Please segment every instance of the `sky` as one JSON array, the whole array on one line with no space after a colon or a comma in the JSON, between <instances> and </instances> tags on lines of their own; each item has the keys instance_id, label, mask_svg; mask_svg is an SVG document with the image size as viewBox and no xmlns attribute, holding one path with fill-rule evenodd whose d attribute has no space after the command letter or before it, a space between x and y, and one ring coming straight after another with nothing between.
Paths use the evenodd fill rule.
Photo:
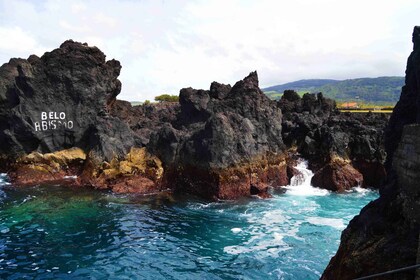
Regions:
<instances>
[{"instance_id":1,"label":"sky","mask_svg":"<svg viewBox=\"0 0 420 280\"><path fill-rule=\"evenodd\" d=\"M162 94L178 95L180 89L186 87L208 89L211 82L216 81L231 85L257 69L261 88L302 79L320 78L339 79L386 76L404 76L407 58L412 49L411 38L413 27L420 24L420 0L266 0L250 1L220 0L210 1L160 0L148 1L122 0L46 1L0 0L0 64L7 63L11 57L27 58L31 54L41 55L58 47L68 39L99 47L106 55L108 59L118 59L122 65L120 79L123 85L119 99L134 101L153 100L155 96Z\"/></svg>"}]
</instances>

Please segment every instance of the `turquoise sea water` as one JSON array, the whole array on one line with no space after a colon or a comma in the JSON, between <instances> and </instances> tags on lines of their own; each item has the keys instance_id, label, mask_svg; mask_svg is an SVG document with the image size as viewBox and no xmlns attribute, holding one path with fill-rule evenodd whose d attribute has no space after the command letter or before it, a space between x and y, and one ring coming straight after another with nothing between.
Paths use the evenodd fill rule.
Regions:
<instances>
[{"instance_id":1,"label":"turquoise sea water","mask_svg":"<svg viewBox=\"0 0 420 280\"><path fill-rule=\"evenodd\" d=\"M305 176L295 180L285 193L274 193L271 199L252 198L234 202L207 202L185 197L181 198L168 195L141 197L117 195L90 190L65 187L37 187L18 189L4 183L4 175L0 177L0 279L318 279L338 247L341 232L352 218L365 205L379 195L375 192L358 189L348 194L333 194L310 187L308 180L310 174L301 166Z\"/></svg>"}]
</instances>

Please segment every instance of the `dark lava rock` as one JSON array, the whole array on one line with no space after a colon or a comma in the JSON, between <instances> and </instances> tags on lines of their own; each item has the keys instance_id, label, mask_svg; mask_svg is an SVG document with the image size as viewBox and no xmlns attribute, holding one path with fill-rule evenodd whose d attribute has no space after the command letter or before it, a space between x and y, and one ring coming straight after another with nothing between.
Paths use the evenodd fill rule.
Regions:
<instances>
[{"instance_id":1,"label":"dark lava rock","mask_svg":"<svg viewBox=\"0 0 420 280\"><path fill-rule=\"evenodd\" d=\"M420 106L420 99L419 92L420 90L418 81L420 80L420 70L418 66L420 63L420 28L415 26L412 37L412 41L414 46L413 51L408 58L406 70L405 83L402 89L401 96L394 109L388 125L386 129L385 140L386 150L389 155L387 159L387 168L391 167L394 152L397 148L400 141L404 125L420 122L420 113L418 109Z\"/></svg>"},{"instance_id":2,"label":"dark lava rock","mask_svg":"<svg viewBox=\"0 0 420 280\"><path fill-rule=\"evenodd\" d=\"M330 161L336 158L340 158L344 161L348 162L363 175L363 187L378 187L385 176L385 170L383 166L386 155L383 141L384 129L389 119L384 114L362 113L340 113L336 108L334 101L323 97L321 93L315 94L305 94L302 98L296 93L292 91L286 91L278 103L284 115L282 124L283 128L282 133L285 144L289 147L296 147L298 152L305 158L309 160L310 166L315 172L329 165L338 166ZM327 178L326 168L320 177ZM351 171L350 167L342 172ZM331 182L336 179L332 178L327 179ZM327 174L334 174L332 171ZM322 188L322 184L317 184Z\"/></svg>"},{"instance_id":3,"label":"dark lava rock","mask_svg":"<svg viewBox=\"0 0 420 280\"><path fill-rule=\"evenodd\" d=\"M105 56L98 48L75 42L70 40L63 43L59 48L45 54L40 58L33 55L26 59L12 59L0 68L0 154L4 157L13 158L36 151L43 153L53 152L72 147L79 147L88 152L93 151L97 157L110 160L115 156L125 155L136 142L135 136L126 124L119 119L110 116L107 111L109 105L121 91L121 82L117 79L122 65L116 60L105 61Z\"/></svg>"},{"instance_id":4,"label":"dark lava rock","mask_svg":"<svg viewBox=\"0 0 420 280\"><path fill-rule=\"evenodd\" d=\"M192 193L209 198L231 199L243 196L266 193L268 186L287 185L287 177L285 147L282 140L281 133L282 128L281 124L282 116L281 111L274 103L259 90L257 73L253 72L243 80L238 82L232 87L213 82L209 90L197 90L190 88L180 90L180 111L175 121L163 125L157 133L152 135L150 143L148 147L152 153L160 156L166 170L164 180L170 186L179 191Z\"/></svg>"},{"instance_id":5,"label":"dark lava rock","mask_svg":"<svg viewBox=\"0 0 420 280\"><path fill-rule=\"evenodd\" d=\"M146 104L135 106L133 106L127 101L116 100L111 107L110 113L111 115L120 119L132 129L140 140L142 145L145 146L149 143L150 137L152 133L158 130L166 123L171 123L175 121L180 110L180 106L178 102L165 102Z\"/></svg>"},{"instance_id":6,"label":"dark lava rock","mask_svg":"<svg viewBox=\"0 0 420 280\"><path fill-rule=\"evenodd\" d=\"M387 176L386 183L381 189L380 198L364 207L359 215L354 218L342 233L340 246L336 255L332 258L321 279L352 279L418 264L420 225L420 187L419 183L420 157L420 90L418 86L420 82L420 27L415 27L413 34L414 49L409 58L407 64L405 85L402 90L400 99L392 114L385 134L387 157ZM379 279L414 279L416 270L409 270L390 275L382 276Z\"/></svg>"},{"instance_id":7,"label":"dark lava rock","mask_svg":"<svg viewBox=\"0 0 420 280\"><path fill-rule=\"evenodd\" d=\"M105 61L105 56L98 48L67 40L59 48L45 54L40 58L31 55L28 59L14 59L0 67L0 157L14 185L28 185L62 183L65 178L76 178L71 184L110 189L119 192L128 192L149 193L157 190L163 171L160 160L147 152L143 146L147 143L150 132L141 130L143 122L135 120L131 122L111 115L108 111L122 108L115 99L122 88L118 77L122 65L116 60ZM142 107L142 116L150 116L150 119L144 118L149 130L153 129L153 125L165 119L165 114L161 114L157 121L153 116L153 108L150 113L147 107ZM140 126L136 134L129 126ZM126 116L138 114L130 111ZM125 113L121 109L120 116Z\"/></svg>"}]
</instances>

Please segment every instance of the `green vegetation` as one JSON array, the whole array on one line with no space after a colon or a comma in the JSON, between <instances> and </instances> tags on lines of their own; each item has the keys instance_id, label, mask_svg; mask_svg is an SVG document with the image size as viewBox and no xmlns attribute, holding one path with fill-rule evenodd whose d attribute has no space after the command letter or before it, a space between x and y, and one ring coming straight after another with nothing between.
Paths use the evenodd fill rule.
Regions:
<instances>
[{"instance_id":1,"label":"green vegetation","mask_svg":"<svg viewBox=\"0 0 420 280\"><path fill-rule=\"evenodd\" d=\"M374 103L367 103L359 102L357 103L357 107L353 108L348 108L349 102L338 102L337 104L337 108L342 112L361 113L365 113L369 112L376 113L383 113L388 114L392 113L394 108L394 104L392 103L385 103L378 105L380 104Z\"/></svg>"},{"instance_id":2,"label":"green vegetation","mask_svg":"<svg viewBox=\"0 0 420 280\"><path fill-rule=\"evenodd\" d=\"M367 110L371 109L372 110L393 110L395 104L393 103L384 103L380 104L380 105L376 103L372 103L358 102L357 105L358 109L362 109ZM345 108L347 102L337 102L337 107L340 108Z\"/></svg>"},{"instance_id":3,"label":"green vegetation","mask_svg":"<svg viewBox=\"0 0 420 280\"><path fill-rule=\"evenodd\" d=\"M178 102L179 100L179 96L175 95L164 94L157 96L155 98L154 97L155 101L162 102Z\"/></svg>"},{"instance_id":4,"label":"green vegetation","mask_svg":"<svg viewBox=\"0 0 420 280\"><path fill-rule=\"evenodd\" d=\"M343 109L339 110L342 112L357 113L375 113L390 114L394 111L390 110L352 110Z\"/></svg>"},{"instance_id":5,"label":"green vegetation","mask_svg":"<svg viewBox=\"0 0 420 280\"><path fill-rule=\"evenodd\" d=\"M280 99L283 91L287 89L292 89L296 91L300 94L307 92L322 92L327 97L340 101L347 102L351 101L361 103L368 103L376 105L389 105L393 106L398 100L400 96L401 88L404 84L404 77L380 77L378 78L365 78L345 80L341 81L335 80L316 79L312 80L302 80L290 83L269 87L262 90L271 98L274 99Z\"/></svg>"}]
</instances>

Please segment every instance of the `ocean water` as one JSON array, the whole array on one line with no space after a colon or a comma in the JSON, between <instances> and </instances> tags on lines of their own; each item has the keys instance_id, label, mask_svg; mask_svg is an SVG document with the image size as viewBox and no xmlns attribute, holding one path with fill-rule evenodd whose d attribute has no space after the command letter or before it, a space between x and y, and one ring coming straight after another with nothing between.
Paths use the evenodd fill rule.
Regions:
<instances>
[{"instance_id":1,"label":"ocean water","mask_svg":"<svg viewBox=\"0 0 420 280\"><path fill-rule=\"evenodd\" d=\"M333 194L328 191L312 188L309 183L312 175L303 161L298 167L304 174L292 180L292 185L287 187L286 192L274 192L271 199L250 198L238 201L208 202L189 197L176 197L166 194L142 197L118 195L90 190L57 186L49 187L14 188L8 184L5 175L0 175L0 279L266 279L318 279L338 247L341 232L362 207L378 196L377 192L357 189L345 194Z\"/></svg>"}]
</instances>

